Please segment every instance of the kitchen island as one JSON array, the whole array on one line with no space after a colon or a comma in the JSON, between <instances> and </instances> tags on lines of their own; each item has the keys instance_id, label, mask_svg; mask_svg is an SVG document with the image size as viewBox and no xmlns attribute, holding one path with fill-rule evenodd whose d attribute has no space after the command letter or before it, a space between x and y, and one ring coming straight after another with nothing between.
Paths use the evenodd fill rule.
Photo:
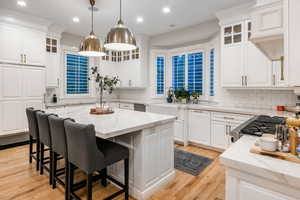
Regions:
<instances>
[{"instance_id":1,"label":"kitchen island","mask_svg":"<svg viewBox=\"0 0 300 200\"><path fill-rule=\"evenodd\" d=\"M115 109L113 114L105 115L94 115L88 114L92 105L87 105L85 106L79 106L53 109L49 109L45 112L58 114L60 117L69 118L73 118L76 122L84 124L94 124L96 132L96 136L104 139L108 139L128 147L130 150L130 195L138 199L144 200L151 196L155 192L161 188L175 177L174 162L174 139L173 134L174 130L173 125L176 117L172 116L141 112L118 109ZM111 176L123 182L123 173L124 169L123 162L116 163L118 164L110 166L108 170Z\"/></svg>"},{"instance_id":2,"label":"kitchen island","mask_svg":"<svg viewBox=\"0 0 300 200\"><path fill-rule=\"evenodd\" d=\"M220 156L221 163L225 166L226 174L226 200L300 200L300 164L295 163L266 156L250 153L250 150L254 145L258 137L245 135L235 143Z\"/></svg>"}]
</instances>

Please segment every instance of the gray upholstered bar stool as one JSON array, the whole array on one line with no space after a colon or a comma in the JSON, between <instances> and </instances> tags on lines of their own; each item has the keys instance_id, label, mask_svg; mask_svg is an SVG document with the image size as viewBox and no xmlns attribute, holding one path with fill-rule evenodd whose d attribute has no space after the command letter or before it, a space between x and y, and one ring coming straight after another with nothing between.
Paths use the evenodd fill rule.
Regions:
<instances>
[{"instance_id":1,"label":"gray upholstered bar stool","mask_svg":"<svg viewBox=\"0 0 300 200\"><path fill-rule=\"evenodd\" d=\"M110 180L121 187L122 189L119 191L104 199L112 199L125 192L125 199L128 200L129 196L129 149L121 145L114 143L110 141L101 139L96 137L94 125L86 125L75 123L71 121L65 121L65 128L67 139L68 152L69 166L69 188L70 197L72 198L81 199L72 191L73 179L73 171L74 165L76 166L85 172L87 176L87 200L92 200L92 184L93 174L96 172L100 172L116 162L124 160L124 176L125 183L123 184L116 180L106 174L105 175L102 180L102 183L105 187L106 183L106 178Z\"/></svg>"},{"instance_id":2,"label":"gray upholstered bar stool","mask_svg":"<svg viewBox=\"0 0 300 200\"><path fill-rule=\"evenodd\" d=\"M37 172L39 170L40 160L40 143L38 126L37 122L36 113L38 111L31 107L27 108L26 109L26 113L28 122L29 136L29 163L32 163L32 159L36 160L36 168ZM37 150L33 151L33 144L36 143L36 149Z\"/></svg>"},{"instance_id":3,"label":"gray upholstered bar stool","mask_svg":"<svg viewBox=\"0 0 300 200\"><path fill-rule=\"evenodd\" d=\"M57 117L57 116L52 115L48 117L49 121L51 137L52 141L53 162L52 171L53 183L52 185L53 189L56 188L56 182L57 182L62 185L65 189L65 200L68 200L68 177L69 179L68 171L69 173L68 166L68 159L67 144L64 123L65 120L68 120L75 121L71 119L66 119ZM57 169L57 166L58 156L62 156L64 158L65 162L65 168L59 169ZM59 176L63 174L65 174L65 177L64 182Z\"/></svg>"},{"instance_id":4,"label":"gray upholstered bar stool","mask_svg":"<svg viewBox=\"0 0 300 200\"><path fill-rule=\"evenodd\" d=\"M50 132L49 122L48 117L55 114L49 114L45 113L42 111L37 111L36 114L38 125L40 141L40 173L42 176L44 168L49 174L49 183L51 186L52 182L52 158L52 144ZM45 151L49 151L49 157L45 157ZM48 164L49 162L49 167L48 167L44 164ZM49 149L45 149L45 146L49 147L47 148Z\"/></svg>"}]
</instances>

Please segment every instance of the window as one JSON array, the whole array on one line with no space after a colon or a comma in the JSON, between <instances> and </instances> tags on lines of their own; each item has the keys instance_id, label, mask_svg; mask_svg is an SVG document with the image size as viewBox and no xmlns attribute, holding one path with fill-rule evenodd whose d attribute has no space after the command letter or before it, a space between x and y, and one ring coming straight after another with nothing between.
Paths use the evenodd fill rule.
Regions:
<instances>
[{"instance_id":1,"label":"window","mask_svg":"<svg viewBox=\"0 0 300 200\"><path fill-rule=\"evenodd\" d=\"M202 94L203 90L203 53L201 52L198 53L188 54L188 90L190 93L195 92Z\"/></svg>"},{"instance_id":2,"label":"window","mask_svg":"<svg viewBox=\"0 0 300 200\"><path fill-rule=\"evenodd\" d=\"M165 57L163 56L160 56L156 57L156 93L160 95L163 94L164 94L164 78L165 62Z\"/></svg>"},{"instance_id":3,"label":"window","mask_svg":"<svg viewBox=\"0 0 300 200\"><path fill-rule=\"evenodd\" d=\"M46 38L46 51L48 52L57 53L57 40L55 39L50 38Z\"/></svg>"},{"instance_id":4,"label":"window","mask_svg":"<svg viewBox=\"0 0 300 200\"><path fill-rule=\"evenodd\" d=\"M106 55L104 56L102 56L102 60L109 61L109 54L110 54L109 50L105 50Z\"/></svg>"},{"instance_id":5,"label":"window","mask_svg":"<svg viewBox=\"0 0 300 200\"><path fill-rule=\"evenodd\" d=\"M215 96L215 83L214 85L215 81L215 49L211 49L210 52L210 68L209 66L210 74L210 96Z\"/></svg>"},{"instance_id":6,"label":"window","mask_svg":"<svg viewBox=\"0 0 300 200\"><path fill-rule=\"evenodd\" d=\"M184 88L185 86L185 55L177 55L172 57L172 77L172 86L174 90L180 90Z\"/></svg>"},{"instance_id":7,"label":"window","mask_svg":"<svg viewBox=\"0 0 300 200\"><path fill-rule=\"evenodd\" d=\"M123 54L123 61L127 61L130 60L130 51L124 51Z\"/></svg>"},{"instance_id":8,"label":"window","mask_svg":"<svg viewBox=\"0 0 300 200\"><path fill-rule=\"evenodd\" d=\"M139 59L139 48L134 49L136 50L132 50L132 60L137 59Z\"/></svg>"},{"instance_id":9,"label":"window","mask_svg":"<svg viewBox=\"0 0 300 200\"><path fill-rule=\"evenodd\" d=\"M122 61L122 53L123 52L119 51L117 53L117 61L120 62Z\"/></svg>"},{"instance_id":10,"label":"window","mask_svg":"<svg viewBox=\"0 0 300 200\"><path fill-rule=\"evenodd\" d=\"M112 62L117 62L117 52L116 51L112 51Z\"/></svg>"},{"instance_id":11,"label":"window","mask_svg":"<svg viewBox=\"0 0 300 200\"><path fill-rule=\"evenodd\" d=\"M89 92L88 70L88 65L89 61L88 57L76 55L77 54L66 54L66 90L67 94L71 95L76 94L88 94Z\"/></svg>"}]
</instances>

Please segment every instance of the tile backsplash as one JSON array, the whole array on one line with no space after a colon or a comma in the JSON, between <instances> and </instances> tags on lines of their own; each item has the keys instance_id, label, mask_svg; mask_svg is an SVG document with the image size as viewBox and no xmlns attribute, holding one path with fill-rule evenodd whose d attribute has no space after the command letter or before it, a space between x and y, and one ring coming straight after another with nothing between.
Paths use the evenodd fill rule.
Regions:
<instances>
[{"instance_id":1,"label":"tile backsplash","mask_svg":"<svg viewBox=\"0 0 300 200\"><path fill-rule=\"evenodd\" d=\"M287 106L295 106L296 102L296 96L293 91L283 90L282 91L276 90L226 90L224 89L218 99L218 102L223 104L225 105L238 107L251 108L277 109L276 108L276 106L280 105Z\"/></svg>"}]
</instances>

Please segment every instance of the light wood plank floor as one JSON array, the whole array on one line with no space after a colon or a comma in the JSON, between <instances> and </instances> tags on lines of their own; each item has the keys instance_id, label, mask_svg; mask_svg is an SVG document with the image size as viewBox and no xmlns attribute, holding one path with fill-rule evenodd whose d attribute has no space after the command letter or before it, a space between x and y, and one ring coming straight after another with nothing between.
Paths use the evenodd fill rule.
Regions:
<instances>
[{"instance_id":1,"label":"light wood plank floor","mask_svg":"<svg viewBox=\"0 0 300 200\"><path fill-rule=\"evenodd\" d=\"M0 200L64 200L64 190L58 186L58 188L54 190L48 185L48 176L47 172L42 176L38 174L35 169L35 160L31 166L28 162L28 145L0 151ZM176 170L176 178L170 183L152 196L149 200L224 200L224 190L225 180L224 169L219 162L218 154L220 153L192 146L185 147L177 145L176 148L191 152L211 158L215 159L214 162L210 165L201 173L197 177ZM101 187L98 181L96 182L93 189L93 199L100 200L114 192L118 190L111 184L106 188ZM84 199L85 188L77 192ZM118 200L125 199L121 195ZM77 178L79 179L83 177L79 174Z\"/></svg>"}]
</instances>

